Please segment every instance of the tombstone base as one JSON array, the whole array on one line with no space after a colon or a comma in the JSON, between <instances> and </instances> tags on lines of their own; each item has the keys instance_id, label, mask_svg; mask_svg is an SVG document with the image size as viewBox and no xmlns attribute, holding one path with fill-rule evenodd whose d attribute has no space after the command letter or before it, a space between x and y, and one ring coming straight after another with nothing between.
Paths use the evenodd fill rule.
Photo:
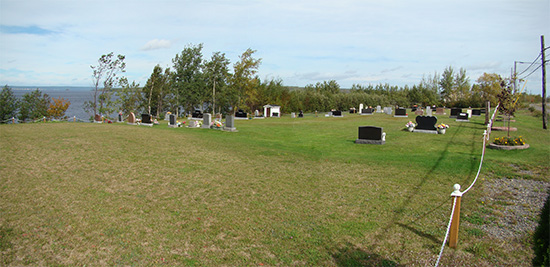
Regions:
<instances>
[{"instance_id":1,"label":"tombstone base","mask_svg":"<svg viewBox=\"0 0 550 267\"><path fill-rule=\"evenodd\" d=\"M460 119L456 119L456 122L469 122L469 120Z\"/></svg>"},{"instance_id":2,"label":"tombstone base","mask_svg":"<svg viewBox=\"0 0 550 267\"><path fill-rule=\"evenodd\" d=\"M405 118L409 116L407 115L394 115L394 117L401 117Z\"/></svg>"},{"instance_id":3,"label":"tombstone base","mask_svg":"<svg viewBox=\"0 0 550 267\"><path fill-rule=\"evenodd\" d=\"M385 144L385 140L374 140L360 139L356 139L355 142L357 144L374 144L381 145Z\"/></svg>"},{"instance_id":4,"label":"tombstone base","mask_svg":"<svg viewBox=\"0 0 550 267\"><path fill-rule=\"evenodd\" d=\"M246 117L234 117L234 119L239 120L248 120L248 118Z\"/></svg>"},{"instance_id":5,"label":"tombstone base","mask_svg":"<svg viewBox=\"0 0 550 267\"><path fill-rule=\"evenodd\" d=\"M224 127L223 130L225 131L234 132L238 132L238 130L234 127Z\"/></svg>"},{"instance_id":6,"label":"tombstone base","mask_svg":"<svg viewBox=\"0 0 550 267\"><path fill-rule=\"evenodd\" d=\"M345 117L342 115L334 115L331 117L340 118Z\"/></svg>"},{"instance_id":7,"label":"tombstone base","mask_svg":"<svg viewBox=\"0 0 550 267\"><path fill-rule=\"evenodd\" d=\"M103 121L98 121L94 120L94 123L103 123Z\"/></svg>"},{"instance_id":8,"label":"tombstone base","mask_svg":"<svg viewBox=\"0 0 550 267\"><path fill-rule=\"evenodd\" d=\"M139 125L146 126L153 127L154 124L152 123L142 123Z\"/></svg>"},{"instance_id":9,"label":"tombstone base","mask_svg":"<svg viewBox=\"0 0 550 267\"><path fill-rule=\"evenodd\" d=\"M257 116L257 117L252 118L254 119L265 119L265 117L261 116Z\"/></svg>"},{"instance_id":10,"label":"tombstone base","mask_svg":"<svg viewBox=\"0 0 550 267\"><path fill-rule=\"evenodd\" d=\"M131 125L138 125L135 123L131 123L129 122L126 124Z\"/></svg>"},{"instance_id":11,"label":"tombstone base","mask_svg":"<svg viewBox=\"0 0 550 267\"><path fill-rule=\"evenodd\" d=\"M176 125L168 125L169 128L177 128L180 126Z\"/></svg>"},{"instance_id":12,"label":"tombstone base","mask_svg":"<svg viewBox=\"0 0 550 267\"><path fill-rule=\"evenodd\" d=\"M438 134L438 131L436 130L432 130L418 129L414 129L413 132L425 133L432 134Z\"/></svg>"},{"instance_id":13,"label":"tombstone base","mask_svg":"<svg viewBox=\"0 0 550 267\"><path fill-rule=\"evenodd\" d=\"M373 115L373 113L360 113L360 115Z\"/></svg>"}]
</instances>

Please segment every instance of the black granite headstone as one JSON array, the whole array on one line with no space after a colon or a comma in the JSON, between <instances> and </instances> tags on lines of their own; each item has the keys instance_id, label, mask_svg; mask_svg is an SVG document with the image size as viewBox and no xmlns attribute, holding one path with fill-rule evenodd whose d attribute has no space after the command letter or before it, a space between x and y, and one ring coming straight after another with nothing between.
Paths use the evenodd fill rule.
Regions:
<instances>
[{"instance_id":1,"label":"black granite headstone","mask_svg":"<svg viewBox=\"0 0 550 267\"><path fill-rule=\"evenodd\" d=\"M437 121L437 118L434 116L417 116L416 119L417 127L416 125L415 130L424 130L437 131L436 125Z\"/></svg>"},{"instance_id":2,"label":"black granite headstone","mask_svg":"<svg viewBox=\"0 0 550 267\"><path fill-rule=\"evenodd\" d=\"M462 113L462 109L458 108L451 108L450 118L455 118L460 114L458 113Z\"/></svg>"},{"instance_id":3,"label":"black granite headstone","mask_svg":"<svg viewBox=\"0 0 550 267\"><path fill-rule=\"evenodd\" d=\"M334 116L342 116L342 112L340 111L333 111L332 114Z\"/></svg>"},{"instance_id":4,"label":"black granite headstone","mask_svg":"<svg viewBox=\"0 0 550 267\"><path fill-rule=\"evenodd\" d=\"M472 116L481 116L481 110L479 109L473 109L472 112Z\"/></svg>"},{"instance_id":5,"label":"black granite headstone","mask_svg":"<svg viewBox=\"0 0 550 267\"><path fill-rule=\"evenodd\" d=\"M241 109L240 109L235 113L235 117L240 118L247 118L247 113L245 112Z\"/></svg>"},{"instance_id":6,"label":"black granite headstone","mask_svg":"<svg viewBox=\"0 0 550 267\"><path fill-rule=\"evenodd\" d=\"M461 120L464 121L468 121L468 114L466 113L459 113L456 119L457 119L457 121Z\"/></svg>"},{"instance_id":7,"label":"black granite headstone","mask_svg":"<svg viewBox=\"0 0 550 267\"><path fill-rule=\"evenodd\" d=\"M150 114L142 114L142 118L141 123L145 123L149 124L153 123L152 120L152 118Z\"/></svg>"},{"instance_id":8,"label":"black granite headstone","mask_svg":"<svg viewBox=\"0 0 550 267\"><path fill-rule=\"evenodd\" d=\"M118 122L123 122L123 118L121 113L119 113L118 116Z\"/></svg>"},{"instance_id":9,"label":"black granite headstone","mask_svg":"<svg viewBox=\"0 0 550 267\"><path fill-rule=\"evenodd\" d=\"M395 111L395 116L407 116L406 109L404 108L397 108Z\"/></svg>"},{"instance_id":10,"label":"black granite headstone","mask_svg":"<svg viewBox=\"0 0 550 267\"><path fill-rule=\"evenodd\" d=\"M199 110L195 110L192 114L192 118L203 118L203 113Z\"/></svg>"},{"instance_id":11,"label":"black granite headstone","mask_svg":"<svg viewBox=\"0 0 550 267\"><path fill-rule=\"evenodd\" d=\"M362 144L385 144L385 133L383 133L383 129L382 127L370 126L360 126L358 129L358 138L355 142L355 143Z\"/></svg>"},{"instance_id":12,"label":"black granite headstone","mask_svg":"<svg viewBox=\"0 0 550 267\"><path fill-rule=\"evenodd\" d=\"M169 124L171 125L175 125L176 123L176 116L174 114L170 114L169 117Z\"/></svg>"},{"instance_id":13,"label":"black granite headstone","mask_svg":"<svg viewBox=\"0 0 550 267\"><path fill-rule=\"evenodd\" d=\"M298 113L298 118L303 118L304 116L303 111L300 110L299 115Z\"/></svg>"}]
</instances>

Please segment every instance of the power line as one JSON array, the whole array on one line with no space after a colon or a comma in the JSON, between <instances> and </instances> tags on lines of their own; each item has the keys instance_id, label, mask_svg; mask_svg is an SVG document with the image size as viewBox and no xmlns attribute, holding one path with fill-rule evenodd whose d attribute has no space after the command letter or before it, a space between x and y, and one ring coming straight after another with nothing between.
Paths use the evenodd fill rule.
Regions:
<instances>
[{"instance_id":1,"label":"power line","mask_svg":"<svg viewBox=\"0 0 550 267\"><path fill-rule=\"evenodd\" d=\"M534 73L535 72L542 67L542 64L539 65L539 66L530 73L527 75L521 78L518 79L521 79L519 80L524 79L528 77Z\"/></svg>"},{"instance_id":2,"label":"power line","mask_svg":"<svg viewBox=\"0 0 550 267\"><path fill-rule=\"evenodd\" d=\"M533 60L533 62L522 72L518 74L516 74L516 77L521 75L529 70L529 67L530 69L541 56L542 54L543 53L539 53L539 54L535 60ZM519 62L519 61L516 63L527 63L525 62Z\"/></svg>"}]
</instances>

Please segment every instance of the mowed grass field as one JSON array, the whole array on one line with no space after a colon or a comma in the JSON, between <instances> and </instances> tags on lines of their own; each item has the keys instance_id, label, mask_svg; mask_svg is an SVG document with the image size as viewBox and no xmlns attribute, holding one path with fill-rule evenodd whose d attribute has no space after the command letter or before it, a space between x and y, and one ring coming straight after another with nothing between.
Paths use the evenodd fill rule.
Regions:
<instances>
[{"instance_id":1,"label":"mowed grass field","mask_svg":"<svg viewBox=\"0 0 550 267\"><path fill-rule=\"evenodd\" d=\"M328 118L306 114L305 118L293 119L289 117L236 121L237 132L225 132L206 129L168 128L165 122L155 127L133 126L125 124L50 123L0 125L0 265L23 265L96 266L100 265L173 266L421 266L434 265L444 237L452 203L450 195L453 184L458 183L465 189L475 177L481 157L484 117L475 117L469 122L456 122L447 115L439 117L438 123L450 124L445 135L410 133L403 130L406 122L416 117L398 118L382 114L367 116L345 114L345 118ZM483 183L504 178L532 179L549 182L550 133L542 128L542 121L521 110L512 125L531 147L520 151L500 151L488 149L479 181L462 199L462 217L483 212ZM488 236L478 226L462 219L457 249L446 248L441 261L442 266L529 266L533 257L530 230L520 238L502 240ZM387 134L385 145L355 145L359 125L381 126ZM493 132L493 137L505 136L504 132Z\"/></svg>"}]
</instances>

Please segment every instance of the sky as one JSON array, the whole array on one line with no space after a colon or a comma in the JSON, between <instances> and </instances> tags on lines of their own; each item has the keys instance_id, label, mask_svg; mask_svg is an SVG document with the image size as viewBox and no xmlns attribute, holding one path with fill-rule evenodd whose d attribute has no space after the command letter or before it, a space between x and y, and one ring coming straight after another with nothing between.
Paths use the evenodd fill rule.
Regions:
<instances>
[{"instance_id":1,"label":"sky","mask_svg":"<svg viewBox=\"0 0 550 267\"><path fill-rule=\"evenodd\" d=\"M128 79L144 85L157 63L163 68L172 67L172 59L186 47L203 44L203 58L208 61L214 52L222 52L231 62L231 67L248 48L256 50L254 57L263 60L257 75L263 80L281 79L284 85L297 87L335 79L342 88L349 88L354 84L366 85L383 83L400 86L418 84L422 78L442 73L449 66L456 70L464 68L472 84L484 73L496 73L508 78L515 64L520 77L526 76L526 92L540 94L542 86L541 69L534 71L540 65L541 35L545 35L545 46L550 47L550 0L386 0L340 0L336 1L314 0L284 0L278 1L256 0L206 0L202 1L150 0L0 0L0 84L14 86L92 86L92 65L96 65L100 56L112 52L126 56L126 70L124 74ZM550 60L550 48L545 57Z\"/></svg>"}]
</instances>

